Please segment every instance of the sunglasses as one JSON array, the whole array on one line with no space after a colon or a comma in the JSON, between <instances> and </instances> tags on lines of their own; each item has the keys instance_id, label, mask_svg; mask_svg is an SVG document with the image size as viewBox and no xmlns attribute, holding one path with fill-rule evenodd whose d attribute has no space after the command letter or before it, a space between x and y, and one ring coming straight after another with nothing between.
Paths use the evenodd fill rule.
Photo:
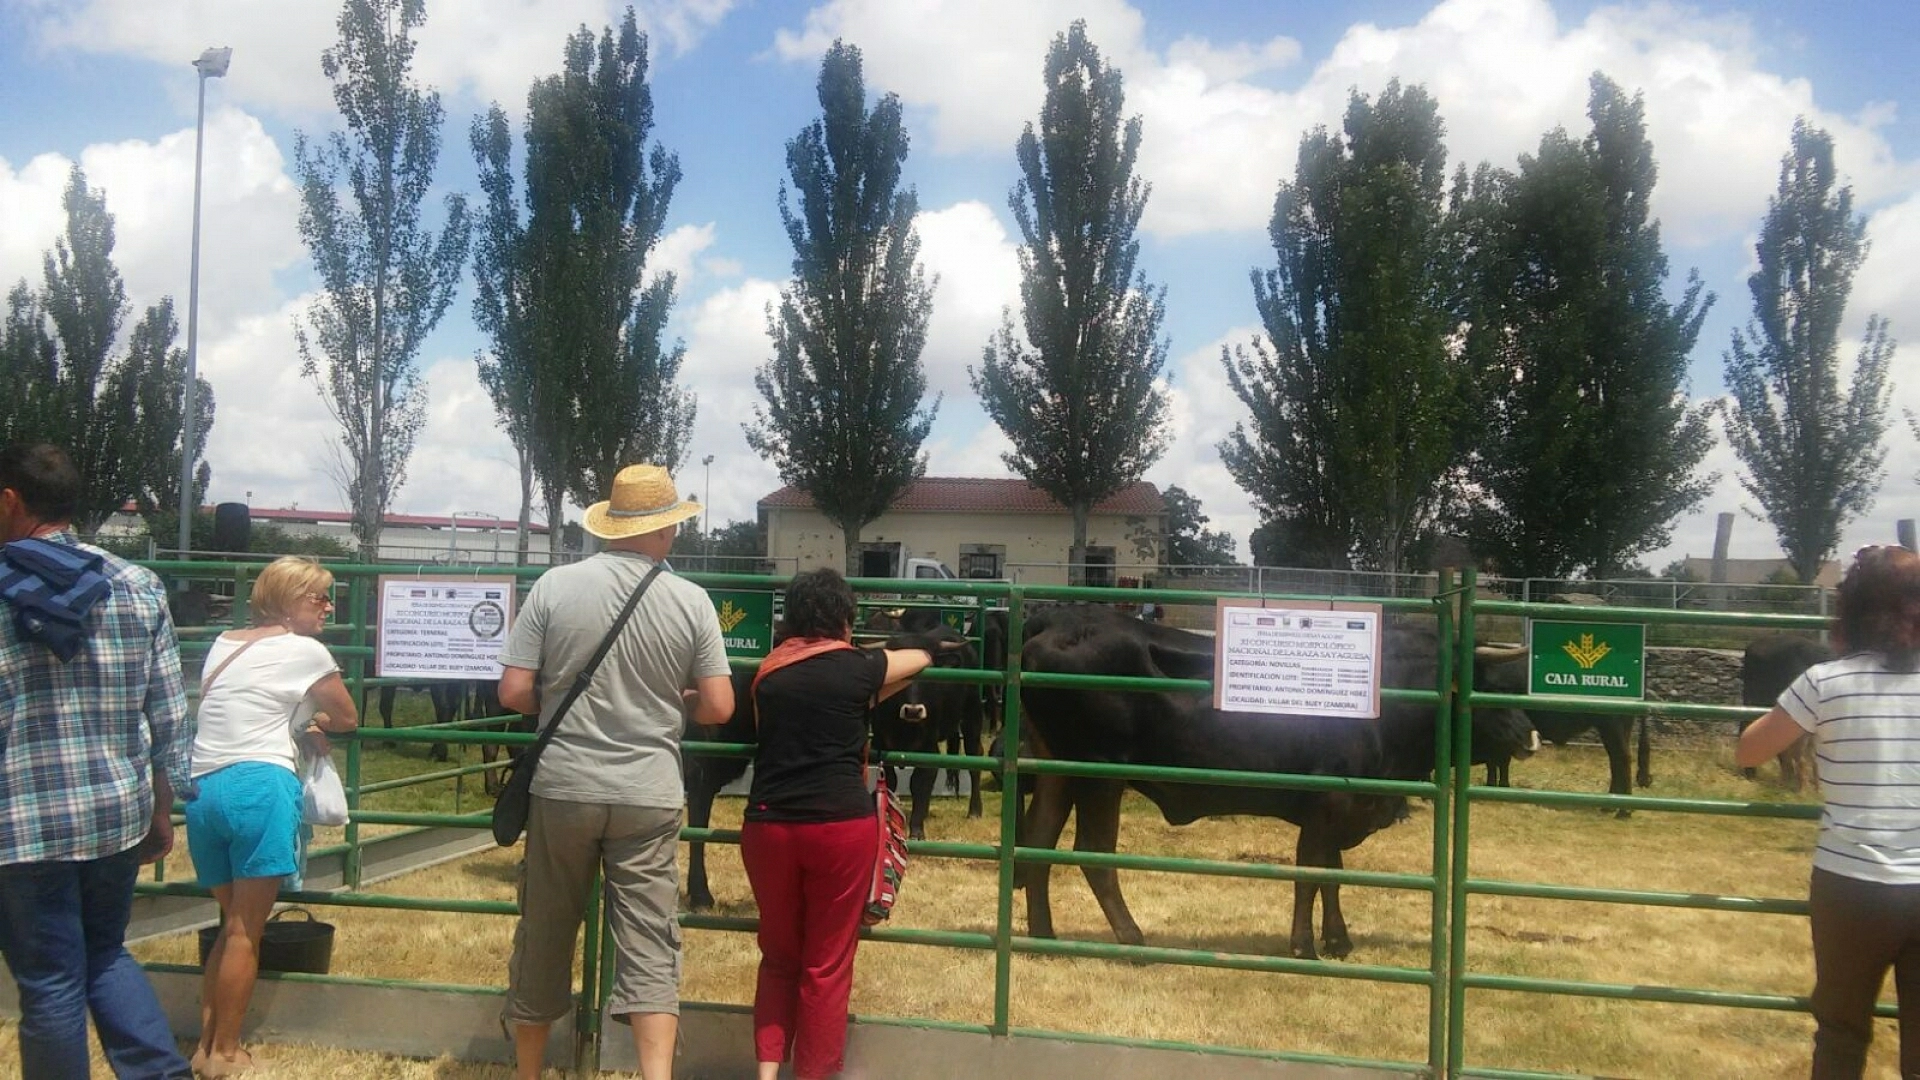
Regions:
<instances>
[{"instance_id":1,"label":"sunglasses","mask_svg":"<svg viewBox=\"0 0 1920 1080\"><path fill-rule=\"evenodd\" d=\"M323 593L308 593L304 595L306 599L322 606L330 607L334 606L334 602L330 595Z\"/></svg>"}]
</instances>

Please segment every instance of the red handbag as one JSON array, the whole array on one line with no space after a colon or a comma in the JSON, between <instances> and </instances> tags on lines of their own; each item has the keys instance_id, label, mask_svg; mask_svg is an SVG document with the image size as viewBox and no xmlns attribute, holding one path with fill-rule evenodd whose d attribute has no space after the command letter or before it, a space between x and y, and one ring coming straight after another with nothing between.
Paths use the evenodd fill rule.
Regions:
<instances>
[{"instance_id":1,"label":"red handbag","mask_svg":"<svg viewBox=\"0 0 1920 1080\"><path fill-rule=\"evenodd\" d=\"M874 794L878 837L878 849L871 879L868 900L862 914L862 925L870 927L888 919L895 903L907 869L907 821L893 793L887 786L884 768L879 774Z\"/></svg>"}]
</instances>

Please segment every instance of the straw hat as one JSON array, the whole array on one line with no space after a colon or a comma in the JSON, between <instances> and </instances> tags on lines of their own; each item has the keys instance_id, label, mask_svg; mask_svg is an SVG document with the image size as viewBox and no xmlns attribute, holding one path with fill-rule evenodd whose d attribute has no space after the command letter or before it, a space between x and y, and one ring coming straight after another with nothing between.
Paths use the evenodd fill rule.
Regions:
<instances>
[{"instance_id":1,"label":"straw hat","mask_svg":"<svg viewBox=\"0 0 1920 1080\"><path fill-rule=\"evenodd\" d=\"M655 465L633 465L624 468L616 475L610 499L594 504L585 511L583 526L587 532L602 539L615 540L643 535L697 516L703 509L698 503L679 499L673 480L665 468Z\"/></svg>"}]
</instances>

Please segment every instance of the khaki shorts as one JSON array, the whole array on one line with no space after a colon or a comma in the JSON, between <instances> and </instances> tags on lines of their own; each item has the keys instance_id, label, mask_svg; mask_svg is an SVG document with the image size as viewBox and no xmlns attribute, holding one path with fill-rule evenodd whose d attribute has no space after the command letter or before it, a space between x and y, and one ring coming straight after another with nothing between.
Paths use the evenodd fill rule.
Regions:
<instances>
[{"instance_id":1,"label":"khaki shorts","mask_svg":"<svg viewBox=\"0 0 1920 1080\"><path fill-rule=\"evenodd\" d=\"M614 947L614 981L607 1008L616 1018L633 1013L679 1013L681 942L677 913L679 883L675 859L681 810L552 800L533 796L519 881L520 916L509 966L509 987L502 1015L509 1023L549 1023L564 1016L574 1005L572 963L577 939L596 868L605 875L604 903Z\"/></svg>"}]
</instances>

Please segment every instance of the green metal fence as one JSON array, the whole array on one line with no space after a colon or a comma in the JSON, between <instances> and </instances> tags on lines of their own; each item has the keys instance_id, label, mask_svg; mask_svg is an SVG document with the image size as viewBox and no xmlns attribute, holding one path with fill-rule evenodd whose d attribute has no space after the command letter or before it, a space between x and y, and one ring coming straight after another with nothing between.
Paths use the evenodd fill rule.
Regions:
<instances>
[{"instance_id":1,"label":"green metal fence","mask_svg":"<svg viewBox=\"0 0 1920 1080\"><path fill-rule=\"evenodd\" d=\"M999 1036L1026 1035L1338 1065L1391 1068L1438 1076L1543 1076L1464 1061L1471 990L1582 996L1776 1010L1805 1010L1804 998L1671 987L1591 984L1470 970L1467 949L1469 898L1479 895L1794 914L1805 912L1805 901L1603 889L1475 878L1470 872L1472 807L1478 802L1526 802L1544 806L1629 807L1653 811L1807 818L1816 807L1484 788L1470 782L1470 716L1473 706L1528 705L1528 698L1477 692L1471 687L1476 616L1566 616L1567 607L1478 600L1471 571L1461 582L1443 574L1436 597L1382 601L1389 611L1435 620L1442 645L1440 684L1460 691L1384 691L1390 699L1430 704L1437 710L1433 781L1416 782L1133 766L1019 758L1023 685L1186 693L1210 692L1204 680L1102 678L1022 671L1018 646L1009 648L1004 672L932 670L926 679L1006 686L1003 751L997 758L890 753L887 763L978 770L1000 776L1003 794L1015 792L1022 773L1416 796L1433 802L1431 863L1426 872L1391 873L1021 847L1016 829L1017 798L1002 796L997 843L913 842L913 856L990 862L997 870L997 899L992 933L881 927L865 932L874 941L992 953L994 972L992 1015L979 1024L863 1015L862 1022L897 1023ZM1279 973L1424 987L1428 1003L1426 1057L1421 1061L1385 1061L1300 1052L1197 1045L1020 1027L1011 1023L1013 957L1056 956ZM1018 932L1013 912L1015 868L1022 864L1139 870L1282 881L1316 881L1423 892L1430 896L1427 963L1412 967L1030 937ZM401 897L361 890L361 853L374 842L359 829L376 824L423 828L486 828L486 812L443 814L361 810L362 797L414 784L456 781L497 766L461 765L385 782L363 783L364 746L374 740L445 743L454 746L527 744L534 736L487 729L506 718L390 729L365 727L345 740L345 776L353 819L335 852L345 855L347 890L336 893L286 893L282 899L308 904L486 915L516 915L512 902ZM1007 609L1009 642L1021 642L1032 602L1072 601L1211 605L1223 594L1176 590L1094 589L997 583L916 581L914 594ZM378 574L407 573L408 567L329 564L346 596L344 620L326 633L356 690L390 682L371 677L372 583ZM597 1063L601 1011L610 990L610 945L597 907L589 912L577 1021L581 1061ZM1818 621L1793 617L1618 609L1580 609L1582 619L1806 628ZM210 579L233 591L232 624L243 624L254 565L195 562L150 564L168 578ZM785 578L695 574L693 581L715 588L778 589ZM1661 703L1666 716L1722 720L1754 715L1755 710ZM751 932L752 919L684 914L687 929ZM1553 706L1570 711L1639 711L1641 704L1566 697ZM183 656L202 657L216 630L183 630ZM751 755L748 744L688 743L687 754ZM196 886L158 881L140 886L145 894L205 896ZM737 844L737 830L684 829L682 839ZM896 581L854 579L862 592L898 592ZM543 568L486 568L531 582ZM325 976L289 977L394 986L392 981ZM448 568L422 566L419 572L444 576ZM737 1010L739 1006L691 1004L687 1007Z\"/></svg>"}]
</instances>

